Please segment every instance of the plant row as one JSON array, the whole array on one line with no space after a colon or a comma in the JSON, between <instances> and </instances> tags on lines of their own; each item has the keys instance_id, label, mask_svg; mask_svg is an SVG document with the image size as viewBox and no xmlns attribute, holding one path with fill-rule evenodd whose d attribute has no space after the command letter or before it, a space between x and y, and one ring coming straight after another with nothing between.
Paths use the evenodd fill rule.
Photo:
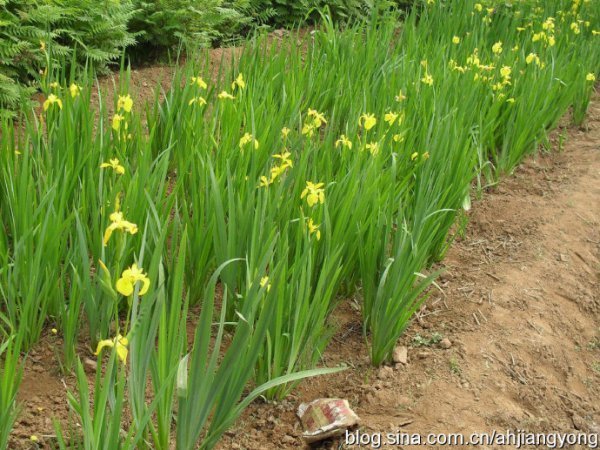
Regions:
<instances>
[{"instance_id":1,"label":"plant row","mask_svg":"<svg viewBox=\"0 0 600 450\"><path fill-rule=\"evenodd\" d=\"M343 299L354 297L360 301L365 342L374 366L388 362L396 342L436 281L435 263L443 258L475 196L515 168L524 156L535 151L570 108L575 124L583 120L600 66L600 11L584 0L532 0L515 4L469 1L427 2L400 21L397 13L373 11L371 18L340 28L325 14L318 30L304 38L294 35L275 45L262 36L250 42L232 66L223 64L214 74L208 55L193 58L174 75L171 88L144 104L134 104L124 68L113 104L92 101L93 77L48 64L42 108L15 121L2 119L0 154L0 282L3 366L0 381L0 447L5 446L17 409L15 401L24 355L50 325L62 336L62 366L77 373L77 389L67 398L82 429L56 424L59 448L212 448L250 402L259 397L283 399L304 377L339 371L339 367L316 369L336 326L331 314ZM75 351L81 341L100 359L95 380L89 381Z\"/></svg>"}]
</instances>

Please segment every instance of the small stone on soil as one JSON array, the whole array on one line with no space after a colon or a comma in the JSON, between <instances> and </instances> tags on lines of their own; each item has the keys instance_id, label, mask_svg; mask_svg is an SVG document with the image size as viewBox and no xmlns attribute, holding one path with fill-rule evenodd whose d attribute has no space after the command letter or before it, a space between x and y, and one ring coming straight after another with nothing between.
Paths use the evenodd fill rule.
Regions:
<instances>
[{"instance_id":1,"label":"small stone on soil","mask_svg":"<svg viewBox=\"0 0 600 450\"><path fill-rule=\"evenodd\" d=\"M289 435L285 435L282 439L282 442L286 444L294 444L298 441L295 438Z\"/></svg>"},{"instance_id":2,"label":"small stone on soil","mask_svg":"<svg viewBox=\"0 0 600 450\"><path fill-rule=\"evenodd\" d=\"M449 349L452 345L452 342L447 338L443 338L440 342L439 344L441 348L445 349Z\"/></svg>"},{"instance_id":3,"label":"small stone on soil","mask_svg":"<svg viewBox=\"0 0 600 450\"><path fill-rule=\"evenodd\" d=\"M96 372L97 366L97 362L89 358L85 358L84 361L84 366L86 371L89 372Z\"/></svg>"},{"instance_id":4,"label":"small stone on soil","mask_svg":"<svg viewBox=\"0 0 600 450\"><path fill-rule=\"evenodd\" d=\"M577 414L573 414L572 417L572 421L575 428L576 429L582 431L586 431L590 428L589 427L587 423L581 416Z\"/></svg>"},{"instance_id":5,"label":"small stone on soil","mask_svg":"<svg viewBox=\"0 0 600 450\"><path fill-rule=\"evenodd\" d=\"M407 364L408 362L408 350L406 346L398 346L394 349L393 354L393 361L396 363Z\"/></svg>"},{"instance_id":6,"label":"small stone on soil","mask_svg":"<svg viewBox=\"0 0 600 450\"><path fill-rule=\"evenodd\" d=\"M430 352L428 351L422 351L416 354L419 359L424 359L430 356Z\"/></svg>"}]
</instances>

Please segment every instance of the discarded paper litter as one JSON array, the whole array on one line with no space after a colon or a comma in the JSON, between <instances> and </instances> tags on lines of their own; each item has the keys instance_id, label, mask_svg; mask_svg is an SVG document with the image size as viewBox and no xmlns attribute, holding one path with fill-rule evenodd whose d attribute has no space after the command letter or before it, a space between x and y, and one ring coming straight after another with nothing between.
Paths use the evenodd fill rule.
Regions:
<instances>
[{"instance_id":1,"label":"discarded paper litter","mask_svg":"<svg viewBox=\"0 0 600 450\"><path fill-rule=\"evenodd\" d=\"M360 419L350 408L348 401L344 399L318 399L308 403L303 403L299 406L297 414L300 419L305 430L303 436L304 440L308 443L315 442L343 434L345 430L358 424Z\"/></svg>"}]
</instances>

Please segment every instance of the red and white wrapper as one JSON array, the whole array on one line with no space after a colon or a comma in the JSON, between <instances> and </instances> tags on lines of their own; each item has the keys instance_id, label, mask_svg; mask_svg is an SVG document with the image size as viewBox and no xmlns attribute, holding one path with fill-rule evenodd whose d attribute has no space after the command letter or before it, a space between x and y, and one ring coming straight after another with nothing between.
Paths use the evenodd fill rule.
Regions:
<instances>
[{"instance_id":1,"label":"red and white wrapper","mask_svg":"<svg viewBox=\"0 0 600 450\"><path fill-rule=\"evenodd\" d=\"M297 414L301 421L304 428L303 438L308 444L344 434L345 430L355 426L359 423L360 419L351 409L347 400L343 399L318 399L308 403L303 403L299 406Z\"/></svg>"}]
</instances>

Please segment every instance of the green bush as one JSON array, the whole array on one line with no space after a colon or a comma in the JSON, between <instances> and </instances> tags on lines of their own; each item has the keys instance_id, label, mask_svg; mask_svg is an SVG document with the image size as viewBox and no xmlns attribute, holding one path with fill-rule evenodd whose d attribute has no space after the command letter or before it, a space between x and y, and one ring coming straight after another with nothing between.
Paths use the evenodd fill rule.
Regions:
<instances>
[{"instance_id":1,"label":"green bush","mask_svg":"<svg viewBox=\"0 0 600 450\"><path fill-rule=\"evenodd\" d=\"M260 14L265 11L271 12L270 21L279 26L298 24L314 20L318 15L318 11L328 7L332 17L337 20L348 20L354 18L366 18L370 16L371 12L374 7L383 8L389 8L393 6L406 6L408 2L405 0L332 0L252 0L252 8L253 14Z\"/></svg>"},{"instance_id":2,"label":"green bush","mask_svg":"<svg viewBox=\"0 0 600 450\"><path fill-rule=\"evenodd\" d=\"M135 5L136 12L130 24L130 29L135 33L139 33L139 40L146 46L161 50L176 48L181 42L186 46L208 45L217 40L231 36L250 23L251 19L245 13L249 5L249 0L232 0L228 1L218 0L136 0Z\"/></svg>"},{"instance_id":3,"label":"green bush","mask_svg":"<svg viewBox=\"0 0 600 450\"><path fill-rule=\"evenodd\" d=\"M0 0L0 111L5 115L16 108L18 104L29 97L33 89L31 84L38 74L45 69L50 62L54 63L68 61L74 56L83 64L89 62L99 69L105 69L109 63L120 56L122 49L135 43L134 35L128 30L128 24L134 12L133 0L48 0L44 2L33 0Z\"/></svg>"}]
</instances>

